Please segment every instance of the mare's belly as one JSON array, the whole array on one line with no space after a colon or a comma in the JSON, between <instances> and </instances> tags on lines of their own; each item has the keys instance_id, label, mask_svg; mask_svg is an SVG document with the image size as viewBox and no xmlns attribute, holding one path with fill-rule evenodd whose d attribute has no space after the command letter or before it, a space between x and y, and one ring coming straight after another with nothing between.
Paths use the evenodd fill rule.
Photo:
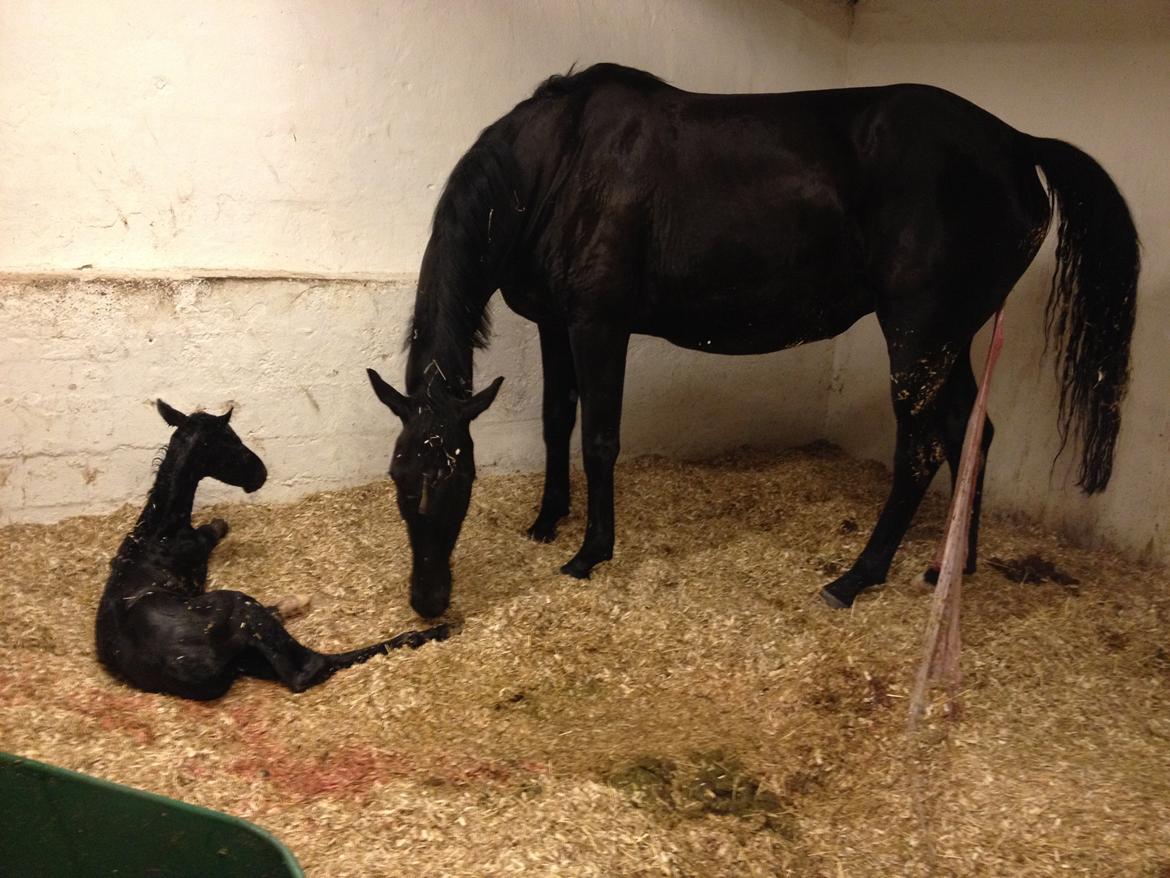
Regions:
<instances>
[{"instance_id":1,"label":"mare's belly","mask_svg":"<svg viewBox=\"0 0 1170 878\"><path fill-rule=\"evenodd\" d=\"M682 347L714 353L740 355L767 353L837 336L874 308L872 295L860 285L824 288L817 284L784 283L780 280L763 289L734 285L673 290L671 294L654 296L652 307L644 310L634 332L660 337Z\"/></svg>"}]
</instances>

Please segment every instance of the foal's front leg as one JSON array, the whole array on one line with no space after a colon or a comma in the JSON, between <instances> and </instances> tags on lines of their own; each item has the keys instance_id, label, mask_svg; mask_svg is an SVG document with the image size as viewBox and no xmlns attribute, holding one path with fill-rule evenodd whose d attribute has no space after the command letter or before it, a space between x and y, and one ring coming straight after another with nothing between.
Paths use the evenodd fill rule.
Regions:
<instances>
[{"instance_id":1,"label":"foal's front leg","mask_svg":"<svg viewBox=\"0 0 1170 878\"><path fill-rule=\"evenodd\" d=\"M225 520L217 518L210 522L195 528L196 535L205 546L208 556L215 547L229 532L229 526Z\"/></svg>"},{"instance_id":2,"label":"foal's front leg","mask_svg":"<svg viewBox=\"0 0 1170 878\"><path fill-rule=\"evenodd\" d=\"M188 536L183 539L183 548L176 557L181 559L181 565L184 569L184 575L197 586L200 593L205 589L210 556L217 544L229 532L228 524L222 519L214 519L210 522L190 530L193 540Z\"/></svg>"},{"instance_id":3,"label":"foal's front leg","mask_svg":"<svg viewBox=\"0 0 1170 878\"><path fill-rule=\"evenodd\" d=\"M544 324L539 325L543 378L543 398L542 413L543 435L546 448L546 471L543 493L537 518L528 531L528 536L539 542L550 542L555 538L558 522L568 514L570 501L569 458L570 439L575 422L578 399L577 384L568 333L564 327Z\"/></svg>"},{"instance_id":4,"label":"foal's front leg","mask_svg":"<svg viewBox=\"0 0 1170 878\"><path fill-rule=\"evenodd\" d=\"M628 330L596 325L583 325L569 330L582 412L582 447L588 494L587 524L583 544L575 556L561 568L563 572L578 578L587 578L595 564L612 558L614 545L614 468L620 449L620 427L625 366L629 337Z\"/></svg>"}]
</instances>

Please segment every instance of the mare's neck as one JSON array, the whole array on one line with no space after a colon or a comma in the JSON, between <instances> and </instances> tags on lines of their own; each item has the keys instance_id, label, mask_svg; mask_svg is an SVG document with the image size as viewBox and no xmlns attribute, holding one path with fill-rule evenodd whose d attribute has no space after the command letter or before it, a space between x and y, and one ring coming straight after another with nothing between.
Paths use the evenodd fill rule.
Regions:
<instances>
[{"instance_id":1,"label":"mare's neck","mask_svg":"<svg viewBox=\"0 0 1170 878\"><path fill-rule=\"evenodd\" d=\"M440 391L461 400L472 394L473 350L484 343L487 326L485 313L488 300L495 289L480 278L468 275L467 266L461 264L462 253L446 258L442 254L445 249L443 237L436 233L429 244L423 262L412 325L406 378L407 394L416 399L425 399Z\"/></svg>"}]
</instances>

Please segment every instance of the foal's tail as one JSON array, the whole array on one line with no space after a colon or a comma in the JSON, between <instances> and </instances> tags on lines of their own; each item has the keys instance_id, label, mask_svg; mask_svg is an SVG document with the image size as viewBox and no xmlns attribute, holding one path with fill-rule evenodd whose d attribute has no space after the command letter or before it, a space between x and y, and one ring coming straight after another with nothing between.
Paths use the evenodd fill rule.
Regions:
<instances>
[{"instance_id":1,"label":"foal's tail","mask_svg":"<svg viewBox=\"0 0 1170 878\"><path fill-rule=\"evenodd\" d=\"M1087 495L1105 489L1111 475L1113 458L1120 422L1120 405L1126 390L1140 256L1137 234L1125 200L1107 173L1094 159L1072 145L1059 140L1033 138L1034 159L1046 176L1051 199L1059 215L1056 267L1046 313L1046 333L1049 343L1055 342L1058 358L1062 360L1059 422L1062 451L1075 430L1081 435L1082 457L1078 483Z\"/></svg>"}]
</instances>

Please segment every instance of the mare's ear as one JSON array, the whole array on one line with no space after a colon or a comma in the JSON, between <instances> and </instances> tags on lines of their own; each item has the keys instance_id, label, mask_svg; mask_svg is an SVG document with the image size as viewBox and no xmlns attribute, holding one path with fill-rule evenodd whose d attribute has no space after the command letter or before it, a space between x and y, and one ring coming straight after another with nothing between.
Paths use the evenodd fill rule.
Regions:
<instances>
[{"instance_id":1,"label":"mare's ear","mask_svg":"<svg viewBox=\"0 0 1170 878\"><path fill-rule=\"evenodd\" d=\"M187 420L187 416L169 405L160 398L156 402L157 409L164 420L168 425L177 428L185 424Z\"/></svg>"},{"instance_id":2,"label":"mare's ear","mask_svg":"<svg viewBox=\"0 0 1170 878\"><path fill-rule=\"evenodd\" d=\"M225 414L218 416L218 420L224 425L229 424L235 406L231 406Z\"/></svg>"},{"instance_id":3,"label":"mare's ear","mask_svg":"<svg viewBox=\"0 0 1170 878\"><path fill-rule=\"evenodd\" d=\"M367 368L367 375L378 399L395 413L404 422L408 419L411 413L411 407L409 399L383 380L375 370Z\"/></svg>"},{"instance_id":4,"label":"mare's ear","mask_svg":"<svg viewBox=\"0 0 1170 878\"><path fill-rule=\"evenodd\" d=\"M494 401L504 378L500 375L488 387L473 396L463 404L461 411L468 420L472 420L484 412Z\"/></svg>"}]
</instances>

